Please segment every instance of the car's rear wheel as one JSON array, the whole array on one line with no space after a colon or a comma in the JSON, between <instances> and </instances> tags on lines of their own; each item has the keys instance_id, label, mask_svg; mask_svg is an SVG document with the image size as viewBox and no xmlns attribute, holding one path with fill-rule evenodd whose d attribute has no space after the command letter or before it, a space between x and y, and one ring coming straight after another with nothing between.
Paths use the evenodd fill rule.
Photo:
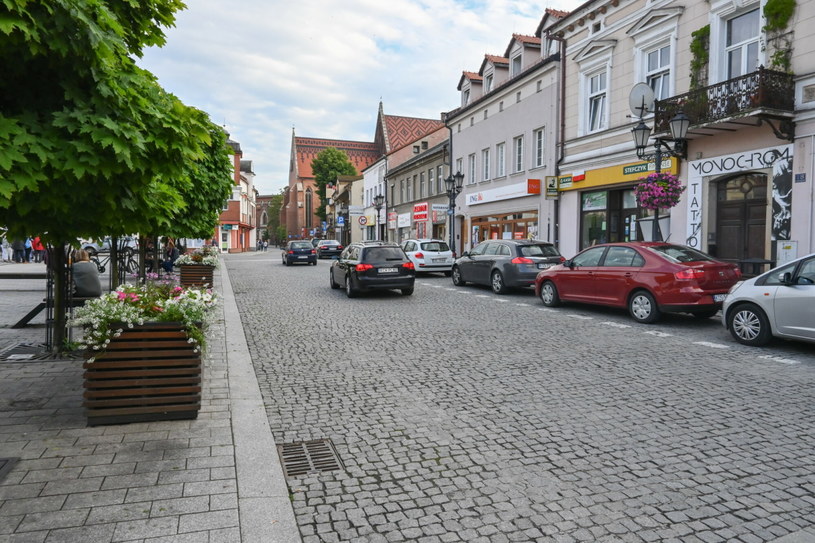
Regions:
<instances>
[{"instance_id":1,"label":"car's rear wheel","mask_svg":"<svg viewBox=\"0 0 815 543\"><path fill-rule=\"evenodd\" d=\"M657 321L660 317L661 313L657 305L653 296L648 292L644 290L639 290L632 295L629 300L628 308L631 315L636 321L645 324L649 324Z\"/></svg>"},{"instance_id":2,"label":"car's rear wheel","mask_svg":"<svg viewBox=\"0 0 815 543\"><path fill-rule=\"evenodd\" d=\"M401 289L401 291L402 295L407 296L409 296L413 294L414 290L413 286L409 288L405 288Z\"/></svg>"},{"instance_id":3,"label":"car's rear wheel","mask_svg":"<svg viewBox=\"0 0 815 543\"><path fill-rule=\"evenodd\" d=\"M718 313L718 310L707 310L705 311L698 311L691 313L694 317L701 320L708 319L712 317Z\"/></svg>"},{"instance_id":4,"label":"car's rear wheel","mask_svg":"<svg viewBox=\"0 0 815 543\"><path fill-rule=\"evenodd\" d=\"M728 327L734 339L740 343L751 346L762 346L767 344L770 340L772 335L768 319L762 310L758 307L752 304L742 304L731 309L728 315Z\"/></svg>"},{"instance_id":5,"label":"car's rear wheel","mask_svg":"<svg viewBox=\"0 0 815 543\"><path fill-rule=\"evenodd\" d=\"M333 270L330 270L329 276L330 286L331 289L338 289L340 285L335 282L333 274Z\"/></svg>"},{"instance_id":6,"label":"car's rear wheel","mask_svg":"<svg viewBox=\"0 0 815 543\"><path fill-rule=\"evenodd\" d=\"M491 279L491 287L494 293L499 294L506 293L508 289L504 282L501 272L496 270L492 272Z\"/></svg>"},{"instance_id":7,"label":"car's rear wheel","mask_svg":"<svg viewBox=\"0 0 815 543\"><path fill-rule=\"evenodd\" d=\"M540 298L544 305L548 307L556 307L560 305L560 298L555 284L551 281L546 281L541 285Z\"/></svg>"},{"instance_id":8,"label":"car's rear wheel","mask_svg":"<svg viewBox=\"0 0 815 543\"><path fill-rule=\"evenodd\" d=\"M460 269L456 266L451 270L452 280L453 284L457 286L463 286L467 284L462 278Z\"/></svg>"},{"instance_id":9,"label":"car's rear wheel","mask_svg":"<svg viewBox=\"0 0 815 543\"><path fill-rule=\"evenodd\" d=\"M357 290L353 286L350 277L346 274L345 281L345 288L346 294L348 298L353 298L357 296Z\"/></svg>"}]
</instances>

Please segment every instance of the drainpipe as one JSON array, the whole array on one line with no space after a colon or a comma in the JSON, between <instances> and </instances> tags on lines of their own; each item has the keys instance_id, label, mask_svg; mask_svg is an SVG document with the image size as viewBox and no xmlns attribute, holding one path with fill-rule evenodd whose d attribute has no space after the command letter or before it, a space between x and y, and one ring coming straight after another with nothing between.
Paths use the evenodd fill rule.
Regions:
<instances>
[{"instance_id":1,"label":"drainpipe","mask_svg":"<svg viewBox=\"0 0 815 543\"><path fill-rule=\"evenodd\" d=\"M565 156L565 107L566 85L566 39L551 35L548 30L545 36L549 39L559 42L559 67L560 81L559 98L560 107L559 116L559 129L557 137L558 145L558 156L555 169L555 175L559 177L561 174L560 166ZM554 244L560 250L559 239L559 195L554 201Z\"/></svg>"}]
</instances>

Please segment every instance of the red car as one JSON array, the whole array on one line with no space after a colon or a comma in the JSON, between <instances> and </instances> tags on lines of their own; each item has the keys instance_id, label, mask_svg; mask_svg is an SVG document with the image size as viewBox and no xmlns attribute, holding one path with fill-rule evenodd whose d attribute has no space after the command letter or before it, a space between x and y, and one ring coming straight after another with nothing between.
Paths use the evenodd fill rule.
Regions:
<instances>
[{"instance_id":1,"label":"red car","mask_svg":"<svg viewBox=\"0 0 815 543\"><path fill-rule=\"evenodd\" d=\"M741 272L735 264L723 262L689 247L661 242L628 242L597 245L586 249L573 258L539 273L535 281L535 292L547 307L555 307L563 301L569 301L627 308L634 319L642 323L654 323L663 312L688 312L700 318L709 318L719 310L728 291L741 277Z\"/></svg>"}]
</instances>

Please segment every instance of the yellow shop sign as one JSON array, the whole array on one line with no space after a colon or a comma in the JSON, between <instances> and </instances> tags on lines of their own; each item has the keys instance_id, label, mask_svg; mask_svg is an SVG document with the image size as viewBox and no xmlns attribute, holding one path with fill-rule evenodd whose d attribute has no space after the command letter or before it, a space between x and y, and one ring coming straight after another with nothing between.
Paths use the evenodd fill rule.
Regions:
<instances>
[{"instance_id":1,"label":"yellow shop sign","mask_svg":"<svg viewBox=\"0 0 815 543\"><path fill-rule=\"evenodd\" d=\"M560 176L559 181L559 187L560 191L580 189L622 183L632 183L656 171L654 160L649 162L638 162L590 170L586 170L584 179L580 181L573 181L572 175ZM679 162L675 157L670 157L663 160L661 166L661 171L677 175Z\"/></svg>"}]
</instances>

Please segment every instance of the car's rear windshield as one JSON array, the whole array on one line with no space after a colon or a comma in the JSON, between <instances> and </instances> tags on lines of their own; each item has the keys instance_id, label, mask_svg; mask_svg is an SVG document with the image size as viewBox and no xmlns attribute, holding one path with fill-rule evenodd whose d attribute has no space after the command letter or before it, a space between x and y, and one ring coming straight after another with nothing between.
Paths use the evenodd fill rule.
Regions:
<instances>
[{"instance_id":1,"label":"car's rear windshield","mask_svg":"<svg viewBox=\"0 0 815 543\"><path fill-rule=\"evenodd\" d=\"M370 247L365 249L363 260L375 262L388 261L400 261L405 259L404 252L398 247Z\"/></svg>"},{"instance_id":2,"label":"car's rear windshield","mask_svg":"<svg viewBox=\"0 0 815 543\"><path fill-rule=\"evenodd\" d=\"M425 251L433 251L442 252L449 251L449 247L446 242L436 241L430 242L424 242L420 244L421 249Z\"/></svg>"},{"instance_id":3,"label":"car's rear windshield","mask_svg":"<svg viewBox=\"0 0 815 543\"><path fill-rule=\"evenodd\" d=\"M520 246L520 252L522 256L533 257L540 257L559 256L559 253L553 245L542 244L538 245L524 245Z\"/></svg>"},{"instance_id":4,"label":"car's rear windshield","mask_svg":"<svg viewBox=\"0 0 815 543\"><path fill-rule=\"evenodd\" d=\"M655 246L650 246L649 249L666 257L670 260L678 263L705 261L711 261L712 259L709 255L685 246L675 245L659 245Z\"/></svg>"},{"instance_id":5,"label":"car's rear windshield","mask_svg":"<svg viewBox=\"0 0 815 543\"><path fill-rule=\"evenodd\" d=\"M293 242L291 246L292 248L303 249L311 249L313 245L309 242Z\"/></svg>"}]
</instances>

